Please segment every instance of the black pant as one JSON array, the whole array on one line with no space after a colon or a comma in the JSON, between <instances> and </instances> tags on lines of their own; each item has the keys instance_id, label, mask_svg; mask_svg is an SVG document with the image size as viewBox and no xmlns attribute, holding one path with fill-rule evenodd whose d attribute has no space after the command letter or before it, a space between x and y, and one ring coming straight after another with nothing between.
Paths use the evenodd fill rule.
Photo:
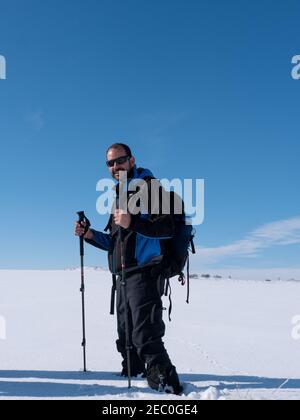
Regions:
<instances>
[{"instance_id":1,"label":"black pant","mask_svg":"<svg viewBox=\"0 0 300 420\"><path fill-rule=\"evenodd\" d=\"M164 346L162 339L165 333L165 325L163 321L163 312L162 297L164 289L164 281L161 275L155 274L149 270L147 271L126 275L125 286L122 283L122 278L118 276L117 283L117 310L118 332L117 348L125 360L126 356L125 308L124 287L126 288L129 324L129 335L132 348L133 364L136 357L149 367L159 364L166 365L171 365L171 362Z\"/></svg>"}]
</instances>

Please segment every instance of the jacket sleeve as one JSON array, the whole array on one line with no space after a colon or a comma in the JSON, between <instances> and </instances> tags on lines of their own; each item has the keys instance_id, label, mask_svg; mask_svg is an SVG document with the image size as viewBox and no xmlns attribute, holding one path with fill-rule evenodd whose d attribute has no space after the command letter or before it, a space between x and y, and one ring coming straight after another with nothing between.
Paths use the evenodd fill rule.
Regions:
<instances>
[{"instance_id":1,"label":"jacket sleeve","mask_svg":"<svg viewBox=\"0 0 300 420\"><path fill-rule=\"evenodd\" d=\"M162 210L163 208L162 202L170 196L166 193L159 182L160 190L156 189L151 190L151 180L147 184L149 201L148 202L148 214L139 214L131 216L131 223L128 229L146 237L158 239L169 239L173 237L175 233L175 229L173 217L169 214L164 214ZM142 204L142 208L147 207Z\"/></svg>"},{"instance_id":2,"label":"jacket sleeve","mask_svg":"<svg viewBox=\"0 0 300 420\"><path fill-rule=\"evenodd\" d=\"M94 236L92 240L85 239L85 242L102 250L106 251L110 251L112 246L112 240L111 235L102 233L103 232L99 232L93 229L91 229L92 232Z\"/></svg>"}]
</instances>

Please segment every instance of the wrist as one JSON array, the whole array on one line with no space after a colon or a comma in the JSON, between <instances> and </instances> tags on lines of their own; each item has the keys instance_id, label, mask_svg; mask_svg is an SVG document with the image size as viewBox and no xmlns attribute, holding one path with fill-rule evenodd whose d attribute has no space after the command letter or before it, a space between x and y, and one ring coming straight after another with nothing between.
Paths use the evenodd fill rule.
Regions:
<instances>
[{"instance_id":1,"label":"wrist","mask_svg":"<svg viewBox=\"0 0 300 420\"><path fill-rule=\"evenodd\" d=\"M89 229L84 236L84 239L91 240L93 239L94 235L92 230L90 229Z\"/></svg>"}]
</instances>

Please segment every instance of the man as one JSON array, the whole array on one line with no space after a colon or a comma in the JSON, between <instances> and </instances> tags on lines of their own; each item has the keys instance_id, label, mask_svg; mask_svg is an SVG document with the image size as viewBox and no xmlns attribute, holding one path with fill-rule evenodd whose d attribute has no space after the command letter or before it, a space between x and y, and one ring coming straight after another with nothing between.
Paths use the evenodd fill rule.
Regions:
<instances>
[{"instance_id":1,"label":"man","mask_svg":"<svg viewBox=\"0 0 300 420\"><path fill-rule=\"evenodd\" d=\"M151 189L151 182L154 178L150 171L136 168L135 159L127 145L121 143L117 143L108 148L107 155L107 165L111 176L119 182L116 187L117 205L108 223L108 235L90 228L85 234L85 226L76 223L75 235L83 236L86 242L108 252L109 266L112 273L117 276L117 307L118 333L117 348L123 358L122 367L122 376L128 376L128 370L126 354L126 309L129 318L128 325L130 334L131 362L131 372L133 377L145 373L150 387L157 390L178 394L183 393L175 367L172 364L162 340L165 333L165 325L163 321L163 308L161 299L164 289L164 241L174 235L174 224L172 216L158 211L152 214L153 202L160 203L161 197ZM121 198L120 176L122 171L127 173L128 180L144 180L150 196L150 204L147 208L148 214L122 211L118 204ZM120 228L122 230L125 256L126 278L126 294L121 276L122 272Z\"/></svg>"}]
</instances>

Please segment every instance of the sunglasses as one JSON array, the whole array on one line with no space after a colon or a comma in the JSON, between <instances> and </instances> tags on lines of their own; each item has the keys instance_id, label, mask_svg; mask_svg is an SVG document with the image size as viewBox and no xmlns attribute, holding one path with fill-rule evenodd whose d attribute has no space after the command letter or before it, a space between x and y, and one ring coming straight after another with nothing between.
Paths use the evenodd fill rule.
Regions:
<instances>
[{"instance_id":1,"label":"sunglasses","mask_svg":"<svg viewBox=\"0 0 300 420\"><path fill-rule=\"evenodd\" d=\"M125 156L121 157L118 157L120 158L110 160L106 162L107 166L111 168L116 164L121 165L125 163L130 160L130 156Z\"/></svg>"}]
</instances>

